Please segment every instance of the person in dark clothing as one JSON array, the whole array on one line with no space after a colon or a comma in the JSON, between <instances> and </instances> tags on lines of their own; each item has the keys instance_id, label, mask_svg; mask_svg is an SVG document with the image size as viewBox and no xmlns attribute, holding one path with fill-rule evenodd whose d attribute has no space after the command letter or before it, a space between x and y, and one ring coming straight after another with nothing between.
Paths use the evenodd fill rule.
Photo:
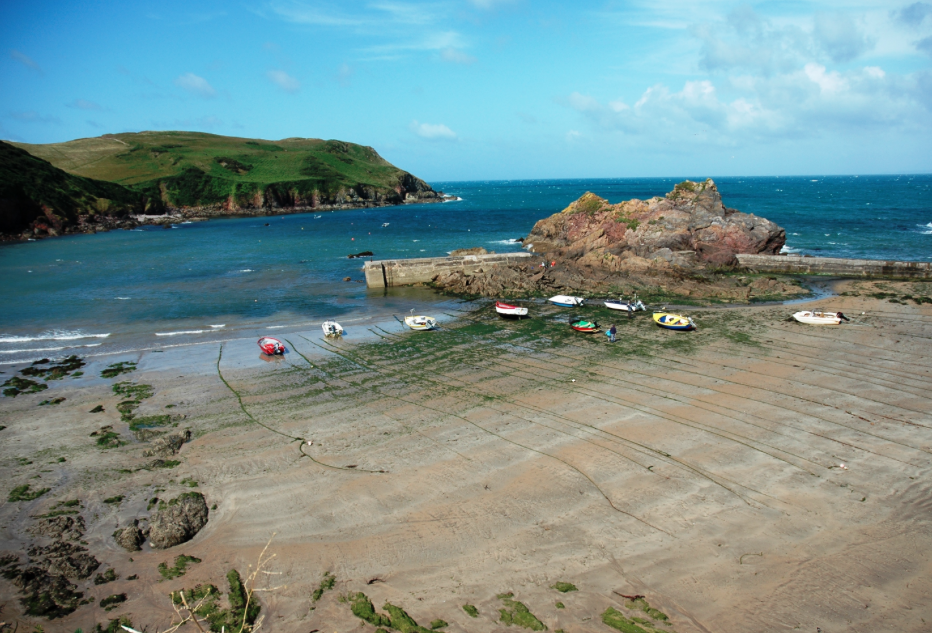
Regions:
<instances>
[{"instance_id":1,"label":"person in dark clothing","mask_svg":"<svg viewBox=\"0 0 932 633\"><path fill-rule=\"evenodd\" d=\"M617 327L613 324L612 324L609 331L610 335L610 342L613 343L616 341Z\"/></svg>"}]
</instances>

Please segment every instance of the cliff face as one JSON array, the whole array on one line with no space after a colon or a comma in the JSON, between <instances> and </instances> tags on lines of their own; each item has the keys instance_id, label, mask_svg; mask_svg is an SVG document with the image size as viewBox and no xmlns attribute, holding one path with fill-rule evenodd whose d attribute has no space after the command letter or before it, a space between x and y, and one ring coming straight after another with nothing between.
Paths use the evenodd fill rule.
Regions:
<instances>
[{"instance_id":1,"label":"cliff face","mask_svg":"<svg viewBox=\"0 0 932 633\"><path fill-rule=\"evenodd\" d=\"M71 175L36 157L23 150L0 141L0 238L21 239L50 236L73 232L92 232L98 229L113 228L124 224L135 225L129 215L144 213L162 213L162 202L157 198L153 199L117 184Z\"/></svg>"},{"instance_id":2,"label":"cliff face","mask_svg":"<svg viewBox=\"0 0 932 633\"><path fill-rule=\"evenodd\" d=\"M548 259L569 260L580 264L614 271L643 268L657 258L686 268L698 264L729 265L736 263L736 253L777 254L785 243L785 230L766 219L725 207L715 183L709 179L700 183L685 180L665 196L644 200L634 199L614 205L589 192L560 213L539 221L525 240L534 252L545 254Z\"/></svg>"},{"instance_id":3,"label":"cliff face","mask_svg":"<svg viewBox=\"0 0 932 633\"><path fill-rule=\"evenodd\" d=\"M17 144L23 149L74 175L114 182L158 200L168 209L186 216L255 215L314 209L368 207L420 202L439 202L444 198L422 180L390 164L372 148L336 140L291 138L274 141L230 137L190 132L142 132L110 135L47 145Z\"/></svg>"}]
</instances>

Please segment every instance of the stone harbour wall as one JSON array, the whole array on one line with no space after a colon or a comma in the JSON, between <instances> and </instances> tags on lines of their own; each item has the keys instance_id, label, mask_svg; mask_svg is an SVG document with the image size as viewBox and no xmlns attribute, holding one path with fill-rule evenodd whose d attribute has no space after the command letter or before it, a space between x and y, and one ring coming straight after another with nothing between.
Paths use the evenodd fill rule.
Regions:
<instances>
[{"instance_id":1,"label":"stone harbour wall","mask_svg":"<svg viewBox=\"0 0 932 633\"><path fill-rule=\"evenodd\" d=\"M893 261L802 256L798 255L772 255L738 254L737 258L740 266L753 271L808 274L887 279L932 279L932 262L907 262Z\"/></svg>"},{"instance_id":2,"label":"stone harbour wall","mask_svg":"<svg viewBox=\"0 0 932 633\"><path fill-rule=\"evenodd\" d=\"M496 266L520 263L531 257L529 252L457 256L426 258L372 261L368 262L364 266L367 288L381 288L416 284L429 282L438 274L455 270L459 270L468 275Z\"/></svg>"}]
</instances>

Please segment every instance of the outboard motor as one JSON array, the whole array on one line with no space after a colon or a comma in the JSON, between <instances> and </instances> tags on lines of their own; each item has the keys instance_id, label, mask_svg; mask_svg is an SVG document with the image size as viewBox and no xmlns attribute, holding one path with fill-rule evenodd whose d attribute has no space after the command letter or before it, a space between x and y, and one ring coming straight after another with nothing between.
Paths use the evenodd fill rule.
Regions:
<instances>
[{"instance_id":1,"label":"outboard motor","mask_svg":"<svg viewBox=\"0 0 932 633\"><path fill-rule=\"evenodd\" d=\"M850 319L846 317L843 313L839 312L837 314L836 312L836 317L842 320L846 321L850 321Z\"/></svg>"}]
</instances>

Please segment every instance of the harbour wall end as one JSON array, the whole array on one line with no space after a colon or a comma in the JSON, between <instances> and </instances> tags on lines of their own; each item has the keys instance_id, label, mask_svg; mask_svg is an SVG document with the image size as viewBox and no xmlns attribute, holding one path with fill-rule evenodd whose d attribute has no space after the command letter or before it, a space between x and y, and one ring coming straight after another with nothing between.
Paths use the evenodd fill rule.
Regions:
<instances>
[{"instance_id":1,"label":"harbour wall end","mask_svg":"<svg viewBox=\"0 0 932 633\"><path fill-rule=\"evenodd\" d=\"M473 255L374 261L366 262L364 269L367 288L382 288L430 282L437 274L453 270L463 271L468 276L480 270L500 265L509 265L523 262L532 256L529 252Z\"/></svg>"},{"instance_id":2,"label":"harbour wall end","mask_svg":"<svg viewBox=\"0 0 932 633\"><path fill-rule=\"evenodd\" d=\"M807 274L886 279L932 279L932 262L910 262L802 256L798 255L768 255L736 254L740 267L757 272L765 272Z\"/></svg>"}]
</instances>

